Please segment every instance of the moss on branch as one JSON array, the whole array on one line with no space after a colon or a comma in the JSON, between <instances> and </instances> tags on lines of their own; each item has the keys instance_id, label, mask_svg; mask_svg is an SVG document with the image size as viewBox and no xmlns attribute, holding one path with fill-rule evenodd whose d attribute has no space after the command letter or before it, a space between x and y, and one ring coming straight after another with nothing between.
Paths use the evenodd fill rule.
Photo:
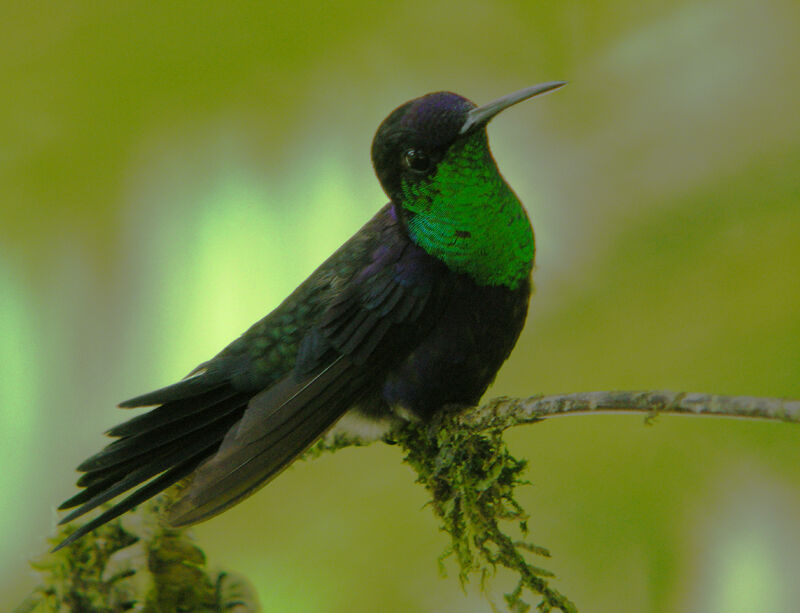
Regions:
<instances>
[{"instance_id":1,"label":"moss on branch","mask_svg":"<svg viewBox=\"0 0 800 613\"><path fill-rule=\"evenodd\" d=\"M212 571L207 568L205 555L184 530L169 528L159 520L161 511L168 500L168 494L163 494L129 513L100 527L91 533L56 552L46 554L30 564L41 576L41 583L13 613L117 613L121 612L146 613L254 613L260 609L255 592L243 577L222 571ZM66 525L50 542L55 546L75 529Z\"/></svg>"},{"instance_id":2,"label":"moss on branch","mask_svg":"<svg viewBox=\"0 0 800 613\"><path fill-rule=\"evenodd\" d=\"M528 536L527 515L515 498L515 487L528 482L521 478L527 462L513 457L505 445L500 427L486 431L460 427L458 423L458 413L442 411L431 424L412 424L395 433L394 438L406 451L405 459L417 473L419 483L423 484L431 495L431 508L442 523L442 529L450 535L451 543L440 558L440 562L452 555L458 562L462 584L472 575L479 575L483 587L499 565L512 571L519 577L515 589L504 596L509 607L514 613L526 611L529 607L522 596L525 588L542 597L538 609L544 613L556 609L568 613L576 612L575 604L548 584L552 573L528 561L530 556L550 557L547 550L526 540L516 540L503 529L509 523L516 524L523 537Z\"/></svg>"},{"instance_id":3,"label":"moss on branch","mask_svg":"<svg viewBox=\"0 0 800 613\"><path fill-rule=\"evenodd\" d=\"M530 561L536 557L550 557L547 550L528 541L527 515L515 498L516 487L527 482L522 477L526 463L510 455L501 434L507 428L558 416L602 412L640 412L649 420L660 414L701 415L800 422L800 401L766 398L719 396L658 391L637 392L600 392L521 398L498 398L478 407L454 408L441 411L430 423L407 423L389 433L385 440L402 445L406 458L431 496L431 507L451 541L439 561L452 556L457 561L461 582L478 575L483 586L499 566L509 569L517 576L516 587L505 597L509 610L520 613L530 608L523 597L527 590L539 598L538 609L543 613L555 610L572 613L577 610L574 604L550 585L551 573ZM243 578L223 572L209 572L203 552L183 530L171 529L159 520L161 510L169 505L169 491L57 552L46 555L31 564L42 576L42 584L16 609L14 613L115 613L123 611L146 613L217 613L251 613L259 610L255 592ZM338 434L315 445L304 457L312 457L347 446L367 444L364 439ZM67 525L52 539L54 544L64 539L73 529ZM518 531L524 539L512 537Z\"/></svg>"}]
</instances>

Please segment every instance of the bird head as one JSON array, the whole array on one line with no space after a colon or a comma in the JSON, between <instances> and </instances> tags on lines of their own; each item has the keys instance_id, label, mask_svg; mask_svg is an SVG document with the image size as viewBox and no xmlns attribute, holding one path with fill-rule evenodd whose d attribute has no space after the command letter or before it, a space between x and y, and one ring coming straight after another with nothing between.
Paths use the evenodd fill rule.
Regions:
<instances>
[{"instance_id":1,"label":"bird head","mask_svg":"<svg viewBox=\"0 0 800 613\"><path fill-rule=\"evenodd\" d=\"M519 102L562 86L565 82L548 82L524 89L479 107L464 97L448 92L432 93L410 101L394 110L380 125L372 142L372 160L378 178L392 202L395 213L411 240L428 253L442 261L454 272L469 274L478 285L505 285L512 288L518 287L529 275L532 268L535 249L533 233L528 217L519 200L500 174L489 149L486 128L488 122L500 112Z\"/></svg>"},{"instance_id":2,"label":"bird head","mask_svg":"<svg viewBox=\"0 0 800 613\"><path fill-rule=\"evenodd\" d=\"M500 112L521 101L561 87L565 82L557 81L539 84L505 96L479 107L465 97L449 92L434 92L407 102L396 109L380 124L372 143L372 159L374 168L384 190L394 203L404 209L409 191L419 191L414 189L435 182L440 171L457 167L465 169L487 163L494 166L488 147L486 128L488 122ZM458 173L450 173L448 177L438 177L444 182L458 182Z\"/></svg>"}]
</instances>

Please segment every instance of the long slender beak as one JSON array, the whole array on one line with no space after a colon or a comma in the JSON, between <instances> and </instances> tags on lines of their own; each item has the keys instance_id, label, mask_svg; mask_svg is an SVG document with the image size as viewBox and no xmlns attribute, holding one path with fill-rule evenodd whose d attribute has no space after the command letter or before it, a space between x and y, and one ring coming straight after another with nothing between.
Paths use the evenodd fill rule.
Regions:
<instances>
[{"instance_id":1,"label":"long slender beak","mask_svg":"<svg viewBox=\"0 0 800 613\"><path fill-rule=\"evenodd\" d=\"M535 85L504 96L493 101L485 105L475 108L468 112L467 118L460 130L459 134L464 134L477 127L484 125L496 115L502 111L517 103L538 95L555 90L567 84L567 81L552 81Z\"/></svg>"}]
</instances>

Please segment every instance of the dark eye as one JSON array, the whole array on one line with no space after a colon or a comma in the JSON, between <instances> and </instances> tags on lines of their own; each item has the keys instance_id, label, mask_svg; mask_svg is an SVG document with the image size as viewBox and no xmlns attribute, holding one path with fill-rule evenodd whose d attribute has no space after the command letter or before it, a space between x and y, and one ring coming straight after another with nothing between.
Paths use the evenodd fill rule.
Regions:
<instances>
[{"instance_id":1,"label":"dark eye","mask_svg":"<svg viewBox=\"0 0 800 613\"><path fill-rule=\"evenodd\" d=\"M408 149L403 154L402 160L404 165L411 170L418 172L425 172L430 168L431 164L430 158L423 150L417 149Z\"/></svg>"}]
</instances>

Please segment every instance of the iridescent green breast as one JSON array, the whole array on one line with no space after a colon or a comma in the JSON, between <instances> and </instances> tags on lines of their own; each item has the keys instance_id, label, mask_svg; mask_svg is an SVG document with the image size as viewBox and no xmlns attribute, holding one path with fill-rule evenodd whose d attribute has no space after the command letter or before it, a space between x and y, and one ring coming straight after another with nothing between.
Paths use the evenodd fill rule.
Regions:
<instances>
[{"instance_id":1,"label":"iridescent green breast","mask_svg":"<svg viewBox=\"0 0 800 613\"><path fill-rule=\"evenodd\" d=\"M497 286L501 284L515 290L532 271L535 249L533 231L527 215L519 200L500 174L489 150L485 131L477 131L451 146L429 179L414 183L402 181L402 206L407 212L407 228L412 240L430 254L446 263L452 271L469 274L479 285Z\"/></svg>"}]
</instances>

